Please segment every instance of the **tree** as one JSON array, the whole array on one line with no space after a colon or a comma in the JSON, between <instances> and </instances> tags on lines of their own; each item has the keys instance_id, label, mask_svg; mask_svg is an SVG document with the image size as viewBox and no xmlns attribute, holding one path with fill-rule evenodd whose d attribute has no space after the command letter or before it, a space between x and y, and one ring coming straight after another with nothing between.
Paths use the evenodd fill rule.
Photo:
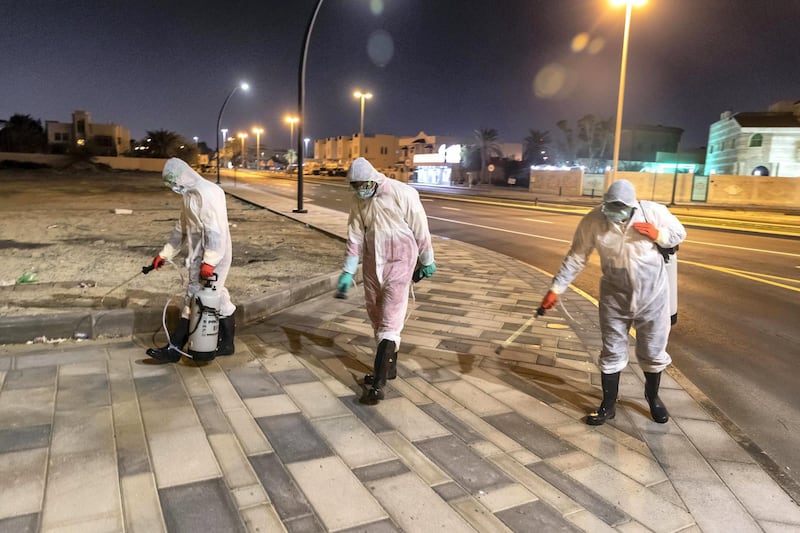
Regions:
<instances>
[{"instance_id":1,"label":"tree","mask_svg":"<svg viewBox=\"0 0 800 533\"><path fill-rule=\"evenodd\" d=\"M492 155L502 158L502 151L500 147L497 143L498 131L490 128L483 128L473 131L476 139L481 158L481 183L486 183L488 180L486 174L488 162Z\"/></svg>"},{"instance_id":2,"label":"tree","mask_svg":"<svg viewBox=\"0 0 800 533\"><path fill-rule=\"evenodd\" d=\"M548 146L551 142L549 131L543 131L530 129L528 136L524 138L523 143L524 147L523 152L523 160L530 165L536 165L545 163L548 159L546 156Z\"/></svg>"},{"instance_id":3,"label":"tree","mask_svg":"<svg viewBox=\"0 0 800 533\"><path fill-rule=\"evenodd\" d=\"M578 131L578 137L583 143L583 153L589 160L589 166L594 167L596 158L606 158L605 153L608 148L610 139L613 139L613 128L612 130L613 117L606 120L598 119L592 114L588 114L577 121Z\"/></svg>"},{"instance_id":4,"label":"tree","mask_svg":"<svg viewBox=\"0 0 800 533\"><path fill-rule=\"evenodd\" d=\"M46 152L47 144L47 135L39 120L35 120L29 115L14 114L8 121L5 126L0 132L0 151L13 152L37 153Z\"/></svg>"},{"instance_id":5,"label":"tree","mask_svg":"<svg viewBox=\"0 0 800 533\"><path fill-rule=\"evenodd\" d=\"M176 133L165 130L146 131L147 138L146 143L149 157L160 158L178 157L184 155L187 144L183 138Z\"/></svg>"},{"instance_id":6,"label":"tree","mask_svg":"<svg viewBox=\"0 0 800 533\"><path fill-rule=\"evenodd\" d=\"M557 126L562 132L564 136L563 141L559 145L559 150L561 153L562 162L573 163L577 157L576 152L574 133L567 120L561 120L557 122Z\"/></svg>"}]
</instances>

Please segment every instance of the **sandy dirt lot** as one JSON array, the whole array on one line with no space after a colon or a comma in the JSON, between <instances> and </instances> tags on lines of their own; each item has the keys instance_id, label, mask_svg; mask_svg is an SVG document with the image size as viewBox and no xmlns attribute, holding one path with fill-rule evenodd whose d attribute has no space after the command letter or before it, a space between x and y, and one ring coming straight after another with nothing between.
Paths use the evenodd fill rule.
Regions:
<instances>
[{"instance_id":1,"label":"sandy dirt lot","mask_svg":"<svg viewBox=\"0 0 800 533\"><path fill-rule=\"evenodd\" d=\"M120 172L87 169L83 170L0 170L0 317L71 311L88 308L153 307L162 308L170 298L177 302L185 285L181 279L186 276L182 255L175 258L175 264L142 276L141 270L163 246L180 211L180 197L164 186L159 173ZM228 215L233 244L233 261L227 284L234 303L251 299L290 283L334 271L340 267L344 246L342 242L286 218L228 197ZM33 282L21 282L26 278L33 278Z\"/></svg>"}]
</instances>

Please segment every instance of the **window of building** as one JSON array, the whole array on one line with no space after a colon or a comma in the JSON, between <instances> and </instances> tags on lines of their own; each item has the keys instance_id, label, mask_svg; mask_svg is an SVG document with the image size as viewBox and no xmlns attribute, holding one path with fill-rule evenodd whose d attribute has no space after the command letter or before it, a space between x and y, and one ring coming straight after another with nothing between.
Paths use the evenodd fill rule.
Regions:
<instances>
[{"instance_id":1,"label":"window of building","mask_svg":"<svg viewBox=\"0 0 800 533\"><path fill-rule=\"evenodd\" d=\"M761 134L753 134L750 139L749 147L760 147L762 146L763 138Z\"/></svg>"}]
</instances>

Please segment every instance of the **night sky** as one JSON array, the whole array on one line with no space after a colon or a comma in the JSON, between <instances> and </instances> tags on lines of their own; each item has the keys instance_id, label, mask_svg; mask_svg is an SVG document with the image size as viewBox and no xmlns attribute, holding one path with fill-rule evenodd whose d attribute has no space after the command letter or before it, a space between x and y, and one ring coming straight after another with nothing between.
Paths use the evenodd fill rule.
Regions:
<instances>
[{"instance_id":1,"label":"night sky","mask_svg":"<svg viewBox=\"0 0 800 533\"><path fill-rule=\"evenodd\" d=\"M375 94L366 104L365 132L410 136L422 130L430 134L468 136L477 128L495 128L502 142L521 142L530 129L549 130L556 139L560 134L555 122L591 113L607 119L616 113L625 8L614 8L605 0L324 0L315 24L308 53L305 136L315 138L354 133L359 130L360 104L351 94L359 87ZM0 119L19 113L41 120L69 121L73 110L88 110L94 122L114 122L129 128L134 139L141 139L147 130L171 129L189 140L196 136L214 148L217 115L227 94L242 80L250 83L251 91L235 93L222 118L230 134L259 125L267 130L261 145L284 149L289 143L289 128L281 118L297 108L297 80L303 37L316 0L155 0L119 1L5 0L0 3ZM764 111L775 101L800 99L797 38L800 0L652 0L633 12L623 125L645 123L684 128L682 149L706 145L708 127L724 111Z\"/></svg>"}]
</instances>

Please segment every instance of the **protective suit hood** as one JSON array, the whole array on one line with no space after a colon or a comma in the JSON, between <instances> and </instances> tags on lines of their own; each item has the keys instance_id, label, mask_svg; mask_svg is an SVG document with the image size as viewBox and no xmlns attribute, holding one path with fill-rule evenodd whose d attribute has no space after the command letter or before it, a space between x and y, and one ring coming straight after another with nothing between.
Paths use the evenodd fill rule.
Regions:
<instances>
[{"instance_id":1,"label":"protective suit hood","mask_svg":"<svg viewBox=\"0 0 800 533\"><path fill-rule=\"evenodd\" d=\"M348 171L347 177L349 182L359 182L372 181L380 185L388 179L385 175L377 171L367 159L360 157L353 161Z\"/></svg>"},{"instance_id":2,"label":"protective suit hood","mask_svg":"<svg viewBox=\"0 0 800 533\"><path fill-rule=\"evenodd\" d=\"M173 188L177 186L187 190L196 188L199 181L203 179L200 175L195 172L186 162L178 158L170 158L165 164L162 172L162 176L166 186Z\"/></svg>"},{"instance_id":3,"label":"protective suit hood","mask_svg":"<svg viewBox=\"0 0 800 533\"><path fill-rule=\"evenodd\" d=\"M631 182L627 180L623 179L613 182L603 197L604 203L622 202L629 207L636 207L637 204L635 188Z\"/></svg>"}]
</instances>

